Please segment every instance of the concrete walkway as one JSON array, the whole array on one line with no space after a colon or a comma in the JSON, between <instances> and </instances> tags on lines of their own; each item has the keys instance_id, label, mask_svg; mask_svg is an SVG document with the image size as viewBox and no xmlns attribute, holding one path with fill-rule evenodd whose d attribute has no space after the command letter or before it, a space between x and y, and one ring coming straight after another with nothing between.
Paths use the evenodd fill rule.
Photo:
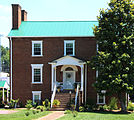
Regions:
<instances>
[{"instance_id":1,"label":"concrete walkway","mask_svg":"<svg viewBox=\"0 0 134 120\"><path fill-rule=\"evenodd\" d=\"M46 116L40 118L37 120L55 120L63 116L64 116L64 111L52 111L52 113L51 113Z\"/></svg>"}]
</instances>

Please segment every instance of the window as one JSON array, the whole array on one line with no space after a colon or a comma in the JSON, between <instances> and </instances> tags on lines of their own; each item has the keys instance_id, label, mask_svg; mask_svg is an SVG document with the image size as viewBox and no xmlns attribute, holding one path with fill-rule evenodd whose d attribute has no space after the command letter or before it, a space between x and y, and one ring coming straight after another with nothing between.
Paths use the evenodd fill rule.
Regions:
<instances>
[{"instance_id":1,"label":"window","mask_svg":"<svg viewBox=\"0 0 134 120\"><path fill-rule=\"evenodd\" d=\"M105 104L105 94L97 94L97 104Z\"/></svg>"},{"instance_id":2,"label":"window","mask_svg":"<svg viewBox=\"0 0 134 120\"><path fill-rule=\"evenodd\" d=\"M33 97L33 102L35 102L40 103L41 97L41 91L32 91Z\"/></svg>"},{"instance_id":3,"label":"window","mask_svg":"<svg viewBox=\"0 0 134 120\"><path fill-rule=\"evenodd\" d=\"M32 41L32 56L42 56L42 41Z\"/></svg>"},{"instance_id":4,"label":"window","mask_svg":"<svg viewBox=\"0 0 134 120\"><path fill-rule=\"evenodd\" d=\"M31 64L32 68L32 83L42 83L42 70L43 64Z\"/></svg>"},{"instance_id":5,"label":"window","mask_svg":"<svg viewBox=\"0 0 134 120\"><path fill-rule=\"evenodd\" d=\"M75 55L75 40L71 40L67 41L68 40L64 41L64 56L68 55L73 56Z\"/></svg>"}]
</instances>

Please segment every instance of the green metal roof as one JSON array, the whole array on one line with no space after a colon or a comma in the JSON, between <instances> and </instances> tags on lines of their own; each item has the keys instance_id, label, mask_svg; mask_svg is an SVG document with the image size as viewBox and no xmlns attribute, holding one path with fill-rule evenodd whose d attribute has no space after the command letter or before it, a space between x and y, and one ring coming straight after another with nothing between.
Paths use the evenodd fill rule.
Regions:
<instances>
[{"instance_id":1,"label":"green metal roof","mask_svg":"<svg viewBox=\"0 0 134 120\"><path fill-rule=\"evenodd\" d=\"M0 88L3 87L4 87L4 84L5 86L6 81L0 81Z\"/></svg>"},{"instance_id":2,"label":"green metal roof","mask_svg":"<svg viewBox=\"0 0 134 120\"><path fill-rule=\"evenodd\" d=\"M96 21L23 21L20 26L19 29L13 30L11 30L8 36L11 37L63 37L72 37L89 36L94 36L92 27L94 27L94 25L98 25L98 22Z\"/></svg>"}]
</instances>

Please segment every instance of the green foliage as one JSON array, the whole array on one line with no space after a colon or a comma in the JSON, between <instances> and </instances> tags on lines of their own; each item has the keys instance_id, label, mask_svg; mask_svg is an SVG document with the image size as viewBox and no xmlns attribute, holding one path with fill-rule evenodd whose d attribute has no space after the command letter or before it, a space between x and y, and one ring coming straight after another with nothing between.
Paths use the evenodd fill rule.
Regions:
<instances>
[{"instance_id":1,"label":"green foliage","mask_svg":"<svg viewBox=\"0 0 134 120\"><path fill-rule=\"evenodd\" d=\"M129 101L127 109L130 111L134 111L134 104L130 101Z\"/></svg>"},{"instance_id":2,"label":"green foliage","mask_svg":"<svg viewBox=\"0 0 134 120\"><path fill-rule=\"evenodd\" d=\"M94 83L94 87L95 87L97 91L106 90L112 93L117 93L117 95L125 93L125 92L129 93L134 90L134 38L134 3L130 0L111 0L109 4L109 8L105 10L104 9L100 10L100 14L98 18L99 25L94 27L94 33L97 41L98 47L98 51L96 55L97 56L94 56L90 62L88 62L92 68L93 69L97 70L98 72L97 82ZM122 95L122 96L120 98L124 96Z\"/></svg>"},{"instance_id":3,"label":"green foliage","mask_svg":"<svg viewBox=\"0 0 134 120\"><path fill-rule=\"evenodd\" d=\"M41 111L42 112L47 109L45 108L47 107L43 106L40 105L36 107L36 109Z\"/></svg>"},{"instance_id":4,"label":"green foliage","mask_svg":"<svg viewBox=\"0 0 134 120\"><path fill-rule=\"evenodd\" d=\"M84 112L85 110L86 109L82 106L80 106L79 109L80 112Z\"/></svg>"},{"instance_id":5,"label":"green foliage","mask_svg":"<svg viewBox=\"0 0 134 120\"><path fill-rule=\"evenodd\" d=\"M32 100L27 100L27 102L25 106L29 111L33 106L32 105Z\"/></svg>"},{"instance_id":6,"label":"green foliage","mask_svg":"<svg viewBox=\"0 0 134 120\"><path fill-rule=\"evenodd\" d=\"M32 110L32 113L35 114L36 114L36 110Z\"/></svg>"},{"instance_id":7,"label":"green foliage","mask_svg":"<svg viewBox=\"0 0 134 120\"><path fill-rule=\"evenodd\" d=\"M30 115L30 112L26 111L28 112L25 112L25 115L28 116Z\"/></svg>"},{"instance_id":8,"label":"green foliage","mask_svg":"<svg viewBox=\"0 0 134 120\"><path fill-rule=\"evenodd\" d=\"M19 103L19 99L14 100L16 99L12 99L9 103L9 107L12 108L18 107L17 106L18 101Z\"/></svg>"},{"instance_id":9,"label":"green foliage","mask_svg":"<svg viewBox=\"0 0 134 120\"><path fill-rule=\"evenodd\" d=\"M45 99L45 101L43 101L43 104L46 108L48 111L50 108L50 106L51 104L48 99Z\"/></svg>"},{"instance_id":10,"label":"green foliage","mask_svg":"<svg viewBox=\"0 0 134 120\"><path fill-rule=\"evenodd\" d=\"M79 114L78 113L77 111L72 111L73 117L75 117Z\"/></svg>"},{"instance_id":11,"label":"green foliage","mask_svg":"<svg viewBox=\"0 0 134 120\"><path fill-rule=\"evenodd\" d=\"M73 112L70 110L65 110L64 114L71 114Z\"/></svg>"},{"instance_id":12,"label":"green foliage","mask_svg":"<svg viewBox=\"0 0 134 120\"><path fill-rule=\"evenodd\" d=\"M109 104L109 109L112 110L117 110L118 109L117 104L117 98L113 97L112 97Z\"/></svg>"},{"instance_id":13,"label":"green foliage","mask_svg":"<svg viewBox=\"0 0 134 120\"><path fill-rule=\"evenodd\" d=\"M56 99L53 101L53 106L59 106L60 105L60 101Z\"/></svg>"},{"instance_id":14,"label":"green foliage","mask_svg":"<svg viewBox=\"0 0 134 120\"><path fill-rule=\"evenodd\" d=\"M9 72L9 48L8 47L4 48L5 47L1 46L1 58L2 68L3 66L2 71L7 72Z\"/></svg>"},{"instance_id":15,"label":"green foliage","mask_svg":"<svg viewBox=\"0 0 134 120\"><path fill-rule=\"evenodd\" d=\"M108 105L104 105L103 108L103 110L107 111L105 110L110 110L110 107Z\"/></svg>"},{"instance_id":16,"label":"green foliage","mask_svg":"<svg viewBox=\"0 0 134 120\"><path fill-rule=\"evenodd\" d=\"M24 106L28 109L26 110L30 110L32 107L32 105L31 104L27 104Z\"/></svg>"}]
</instances>

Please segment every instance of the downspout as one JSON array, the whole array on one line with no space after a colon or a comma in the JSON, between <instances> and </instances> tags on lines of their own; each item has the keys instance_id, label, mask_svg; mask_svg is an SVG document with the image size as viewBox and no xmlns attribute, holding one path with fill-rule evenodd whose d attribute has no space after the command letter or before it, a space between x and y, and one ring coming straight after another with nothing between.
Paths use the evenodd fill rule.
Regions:
<instances>
[{"instance_id":1,"label":"downspout","mask_svg":"<svg viewBox=\"0 0 134 120\"><path fill-rule=\"evenodd\" d=\"M85 105L86 103L87 91L87 63L85 66Z\"/></svg>"},{"instance_id":2,"label":"downspout","mask_svg":"<svg viewBox=\"0 0 134 120\"><path fill-rule=\"evenodd\" d=\"M10 36L9 40L10 38L10 100L12 100L12 38Z\"/></svg>"}]
</instances>

